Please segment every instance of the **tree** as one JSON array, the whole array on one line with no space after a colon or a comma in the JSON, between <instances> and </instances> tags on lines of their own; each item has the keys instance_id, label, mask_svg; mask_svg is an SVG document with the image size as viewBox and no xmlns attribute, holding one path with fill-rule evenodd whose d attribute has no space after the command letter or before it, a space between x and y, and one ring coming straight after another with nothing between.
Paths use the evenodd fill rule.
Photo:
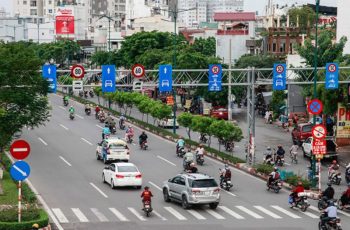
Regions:
<instances>
[{"instance_id":1,"label":"tree","mask_svg":"<svg viewBox=\"0 0 350 230\"><path fill-rule=\"evenodd\" d=\"M211 138L212 134L210 129L208 129L208 128L215 119L198 115L193 117L191 126L194 131L198 132L202 135L207 135L209 136L208 141L208 146L210 147L211 142Z\"/></svg>"},{"instance_id":2,"label":"tree","mask_svg":"<svg viewBox=\"0 0 350 230\"><path fill-rule=\"evenodd\" d=\"M186 131L189 139L191 140L191 129L192 121L194 116L190 113L186 112L182 113L177 117L177 119L178 123L182 126L186 128Z\"/></svg>"},{"instance_id":3,"label":"tree","mask_svg":"<svg viewBox=\"0 0 350 230\"><path fill-rule=\"evenodd\" d=\"M311 8L308 6L305 6L301 7L297 7L291 8L288 12L290 19L290 26L293 27L299 27L303 33L308 33L310 28L314 23L315 25L315 11Z\"/></svg>"},{"instance_id":4,"label":"tree","mask_svg":"<svg viewBox=\"0 0 350 230\"><path fill-rule=\"evenodd\" d=\"M193 44L192 46L191 44L191 50L192 48L195 52L202 53L203 55L210 56L215 56L216 54L216 40L214 37L210 37L206 39L202 38L196 38Z\"/></svg>"},{"instance_id":5,"label":"tree","mask_svg":"<svg viewBox=\"0 0 350 230\"><path fill-rule=\"evenodd\" d=\"M281 114L281 107L285 105L285 101L286 95L284 91L273 91L272 96L271 102L270 105L274 115L274 119L275 118Z\"/></svg>"}]
</instances>

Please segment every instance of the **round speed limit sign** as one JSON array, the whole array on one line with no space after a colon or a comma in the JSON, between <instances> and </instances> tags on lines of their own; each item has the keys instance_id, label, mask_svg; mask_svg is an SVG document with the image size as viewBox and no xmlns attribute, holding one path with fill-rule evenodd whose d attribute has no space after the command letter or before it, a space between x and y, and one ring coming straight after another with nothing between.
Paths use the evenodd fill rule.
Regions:
<instances>
[{"instance_id":1,"label":"round speed limit sign","mask_svg":"<svg viewBox=\"0 0 350 230\"><path fill-rule=\"evenodd\" d=\"M83 66L81 65L74 65L71 70L71 75L73 78L77 78L80 79L84 77L85 71Z\"/></svg>"},{"instance_id":2,"label":"round speed limit sign","mask_svg":"<svg viewBox=\"0 0 350 230\"><path fill-rule=\"evenodd\" d=\"M139 64L135 64L132 68L132 74L135 78L139 78L143 77L145 73L145 69L143 65Z\"/></svg>"}]
</instances>

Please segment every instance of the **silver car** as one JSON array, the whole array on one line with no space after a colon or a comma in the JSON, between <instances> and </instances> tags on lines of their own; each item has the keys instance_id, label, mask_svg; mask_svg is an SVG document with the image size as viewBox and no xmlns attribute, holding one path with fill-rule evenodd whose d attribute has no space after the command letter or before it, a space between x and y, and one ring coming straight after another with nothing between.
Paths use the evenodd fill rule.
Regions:
<instances>
[{"instance_id":1,"label":"silver car","mask_svg":"<svg viewBox=\"0 0 350 230\"><path fill-rule=\"evenodd\" d=\"M205 174L197 173L184 173L176 176L168 181L164 182L163 189L163 193L164 201L167 202L173 201L181 203L183 208L186 209L190 208L193 205L197 205L209 204L210 209L216 209L219 203L220 199L220 189L215 179Z\"/></svg>"}]
</instances>

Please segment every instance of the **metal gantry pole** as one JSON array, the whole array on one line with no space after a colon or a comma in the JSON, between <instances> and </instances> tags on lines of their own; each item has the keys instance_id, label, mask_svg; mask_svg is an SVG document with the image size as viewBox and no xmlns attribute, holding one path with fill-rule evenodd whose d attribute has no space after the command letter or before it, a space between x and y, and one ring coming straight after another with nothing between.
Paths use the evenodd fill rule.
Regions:
<instances>
[{"instance_id":1,"label":"metal gantry pole","mask_svg":"<svg viewBox=\"0 0 350 230\"><path fill-rule=\"evenodd\" d=\"M22 210L21 206L22 194L21 188L22 190L22 184L20 180L18 183L18 222L21 222L21 208Z\"/></svg>"},{"instance_id":2,"label":"metal gantry pole","mask_svg":"<svg viewBox=\"0 0 350 230\"><path fill-rule=\"evenodd\" d=\"M228 81L228 113L228 120L231 121L232 119L232 115L231 98L231 90L232 78L231 74L232 62L232 50L231 52L232 46L232 41L230 38L229 43L229 64Z\"/></svg>"},{"instance_id":3,"label":"metal gantry pole","mask_svg":"<svg viewBox=\"0 0 350 230\"><path fill-rule=\"evenodd\" d=\"M248 85L247 88L247 139L246 156L246 160L248 161L249 165L250 163L249 159L251 146L250 147L251 141L251 135L250 128L251 124L250 113L250 107L251 91L250 87L251 79L251 74L250 67L248 67L249 71L247 73L247 81Z\"/></svg>"},{"instance_id":4,"label":"metal gantry pole","mask_svg":"<svg viewBox=\"0 0 350 230\"><path fill-rule=\"evenodd\" d=\"M174 36L173 43L174 49L173 58L173 62L174 70L176 67L176 47L177 43L176 38L176 29L177 13L178 13L176 8L174 12ZM173 133L176 134L176 113L177 109L176 94L176 90L173 86L173 96L174 98L173 103L174 101L173 110L174 115L173 118Z\"/></svg>"},{"instance_id":5,"label":"metal gantry pole","mask_svg":"<svg viewBox=\"0 0 350 230\"><path fill-rule=\"evenodd\" d=\"M111 47L111 42L110 37L111 33L110 28L111 30L110 25L111 19L109 16L108 20L109 24L109 31L108 46L108 51L109 53L111 48L110 45Z\"/></svg>"},{"instance_id":6,"label":"metal gantry pole","mask_svg":"<svg viewBox=\"0 0 350 230\"><path fill-rule=\"evenodd\" d=\"M251 112L251 120L252 118L251 124L252 128L251 129L251 141L252 139L251 156L252 160L251 161L254 166L255 162L255 67L253 67L251 73L251 96L252 100L251 107L252 105Z\"/></svg>"}]
</instances>

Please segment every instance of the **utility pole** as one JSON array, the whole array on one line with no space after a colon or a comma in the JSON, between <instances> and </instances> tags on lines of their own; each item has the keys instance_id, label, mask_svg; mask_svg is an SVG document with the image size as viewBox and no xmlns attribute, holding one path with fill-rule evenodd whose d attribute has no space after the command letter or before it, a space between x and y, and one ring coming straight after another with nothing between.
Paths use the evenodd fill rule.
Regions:
<instances>
[{"instance_id":1,"label":"utility pole","mask_svg":"<svg viewBox=\"0 0 350 230\"><path fill-rule=\"evenodd\" d=\"M16 42L16 28L21 27L23 27L23 25L16 26L12 26L6 25L6 27L14 28L13 29L14 33L13 34L13 41Z\"/></svg>"},{"instance_id":2,"label":"utility pole","mask_svg":"<svg viewBox=\"0 0 350 230\"><path fill-rule=\"evenodd\" d=\"M232 114L231 97L231 88L232 78L231 74L232 64L232 41L230 37L229 44L229 66L228 81L229 85L228 86L228 120L231 121L232 119Z\"/></svg>"}]
</instances>

